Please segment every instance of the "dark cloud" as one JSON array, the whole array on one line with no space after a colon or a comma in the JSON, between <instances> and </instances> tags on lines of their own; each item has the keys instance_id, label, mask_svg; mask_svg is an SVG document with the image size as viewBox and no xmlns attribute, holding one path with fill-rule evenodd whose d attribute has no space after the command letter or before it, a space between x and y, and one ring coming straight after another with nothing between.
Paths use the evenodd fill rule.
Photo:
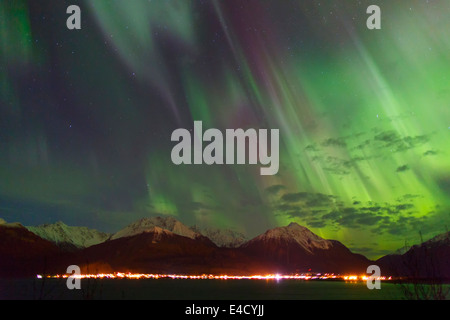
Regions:
<instances>
[{"instance_id":1,"label":"dark cloud","mask_svg":"<svg viewBox=\"0 0 450 320\"><path fill-rule=\"evenodd\" d=\"M285 189L285 186L278 184L277 185L273 185L269 187L266 188L265 191L270 194L275 195L280 192L280 191Z\"/></svg>"},{"instance_id":2,"label":"dark cloud","mask_svg":"<svg viewBox=\"0 0 450 320\"><path fill-rule=\"evenodd\" d=\"M374 136L374 141L380 143L382 148L388 148L395 152L405 151L422 145L429 142L430 136L428 135L409 136L401 137L396 131L390 130L391 131L386 131L379 133Z\"/></svg>"},{"instance_id":3,"label":"dark cloud","mask_svg":"<svg viewBox=\"0 0 450 320\"><path fill-rule=\"evenodd\" d=\"M322 228L326 226L327 225L325 221L319 220L311 220L313 221L308 221L307 223L309 227L314 228Z\"/></svg>"},{"instance_id":4,"label":"dark cloud","mask_svg":"<svg viewBox=\"0 0 450 320\"><path fill-rule=\"evenodd\" d=\"M351 160L338 158L338 157L329 156L324 159L324 170L325 170L331 173L341 175L346 175L350 174L350 170L354 165L355 161Z\"/></svg>"},{"instance_id":5,"label":"dark cloud","mask_svg":"<svg viewBox=\"0 0 450 320\"><path fill-rule=\"evenodd\" d=\"M305 147L305 151L319 152L320 150L315 144L311 144Z\"/></svg>"},{"instance_id":6,"label":"dark cloud","mask_svg":"<svg viewBox=\"0 0 450 320\"><path fill-rule=\"evenodd\" d=\"M409 166L407 165L403 165L399 167L396 169L396 172L404 172L410 170Z\"/></svg>"},{"instance_id":7,"label":"dark cloud","mask_svg":"<svg viewBox=\"0 0 450 320\"><path fill-rule=\"evenodd\" d=\"M275 209L285 212L290 211L299 210L300 208L301 207L295 204L286 203L282 203L277 205L276 204Z\"/></svg>"},{"instance_id":8,"label":"dark cloud","mask_svg":"<svg viewBox=\"0 0 450 320\"><path fill-rule=\"evenodd\" d=\"M386 204L382 206L381 205L373 204L370 206L361 207L360 210L363 211L376 213L383 214L396 214L401 213L404 211L413 209L415 207L414 204L410 203L402 203L398 204Z\"/></svg>"},{"instance_id":9,"label":"dark cloud","mask_svg":"<svg viewBox=\"0 0 450 320\"><path fill-rule=\"evenodd\" d=\"M391 216L389 220L383 221L370 230L377 235L388 234L396 236L400 236L411 241L415 242L419 241L421 235L425 240L446 231L446 225L450 222L450 218L447 210L436 211L430 212L426 215L418 217L411 215L401 215ZM437 230L436 226L441 226L441 228Z\"/></svg>"},{"instance_id":10,"label":"dark cloud","mask_svg":"<svg viewBox=\"0 0 450 320\"><path fill-rule=\"evenodd\" d=\"M313 161L318 162L323 170L336 175L349 175L356 166L358 162L369 160L381 156L379 155L350 155L346 158L337 157L333 155L329 155L327 151L323 148L332 147L340 147L340 148L352 146L345 140L351 138L352 140L356 137L353 136L349 137L329 138L324 140L319 145L315 143L309 145L305 147L305 151L315 152L311 159ZM370 144L372 140L366 140L363 144L351 148L348 150L360 149ZM361 133L357 136L363 135Z\"/></svg>"},{"instance_id":11,"label":"dark cloud","mask_svg":"<svg viewBox=\"0 0 450 320\"><path fill-rule=\"evenodd\" d=\"M400 139L398 135L395 131L384 131L374 136L374 140L379 141L381 141L389 144L394 142L400 140Z\"/></svg>"},{"instance_id":12,"label":"dark cloud","mask_svg":"<svg viewBox=\"0 0 450 320\"><path fill-rule=\"evenodd\" d=\"M389 221L389 217L387 216L382 216L365 213L361 214L359 214L357 218L355 220L356 223L360 225L372 226L379 223L380 222L384 222Z\"/></svg>"},{"instance_id":13,"label":"dark cloud","mask_svg":"<svg viewBox=\"0 0 450 320\"><path fill-rule=\"evenodd\" d=\"M300 219L301 222L313 228L321 228L326 226L327 220L322 218L323 214L328 212L330 206L334 206L338 204L337 197L320 193L300 192L295 193L289 193L283 194L273 206L274 214L278 216L282 216L291 219Z\"/></svg>"},{"instance_id":14,"label":"dark cloud","mask_svg":"<svg viewBox=\"0 0 450 320\"><path fill-rule=\"evenodd\" d=\"M371 207L364 207L360 208L360 210L374 212L379 212L384 208L380 206L373 206Z\"/></svg>"},{"instance_id":15,"label":"dark cloud","mask_svg":"<svg viewBox=\"0 0 450 320\"><path fill-rule=\"evenodd\" d=\"M374 157L369 156L361 157L363 156L358 156L356 157L352 157L351 160L354 164L355 163L361 161L369 160L373 158Z\"/></svg>"},{"instance_id":16,"label":"dark cloud","mask_svg":"<svg viewBox=\"0 0 450 320\"><path fill-rule=\"evenodd\" d=\"M404 195L398 199L397 198L397 202L408 201L412 201L417 198L422 197L422 196L414 194L406 194Z\"/></svg>"},{"instance_id":17,"label":"dark cloud","mask_svg":"<svg viewBox=\"0 0 450 320\"><path fill-rule=\"evenodd\" d=\"M364 140L362 143L359 144L355 147L353 148L358 149L363 149L367 147L371 144L371 140L369 139Z\"/></svg>"},{"instance_id":18,"label":"dark cloud","mask_svg":"<svg viewBox=\"0 0 450 320\"><path fill-rule=\"evenodd\" d=\"M446 176L448 177L443 177L438 180L438 184L441 189L446 195L450 197L450 176Z\"/></svg>"},{"instance_id":19,"label":"dark cloud","mask_svg":"<svg viewBox=\"0 0 450 320\"><path fill-rule=\"evenodd\" d=\"M404 223L412 224L414 221L405 219L397 220L405 214L411 213L409 212L416 207L411 203L389 204L382 205L372 202L368 202L366 206L358 207L360 206L341 206L322 215L322 219L328 224L333 224L342 227L352 228L376 226L384 225L379 230L377 229L373 232L388 232L392 233L396 232L394 228L388 229L386 226L390 224L392 221L396 221L401 224Z\"/></svg>"},{"instance_id":20,"label":"dark cloud","mask_svg":"<svg viewBox=\"0 0 450 320\"><path fill-rule=\"evenodd\" d=\"M358 210L357 209L352 207L347 207L349 208L343 208L339 210L334 210L322 216L322 219L327 220L328 220L329 224L333 224L333 223L343 227L354 228L358 227L358 226L355 220L356 219Z\"/></svg>"},{"instance_id":21,"label":"dark cloud","mask_svg":"<svg viewBox=\"0 0 450 320\"><path fill-rule=\"evenodd\" d=\"M301 192L297 193L289 193L285 194L280 198L284 201L289 202L299 202L299 201L304 199L307 197L308 193L304 192Z\"/></svg>"},{"instance_id":22,"label":"dark cloud","mask_svg":"<svg viewBox=\"0 0 450 320\"><path fill-rule=\"evenodd\" d=\"M376 228L380 230L379 234L384 233L388 233L392 235L405 235L407 232L407 227L403 224L393 223L391 223L385 226L378 226L380 227Z\"/></svg>"},{"instance_id":23,"label":"dark cloud","mask_svg":"<svg viewBox=\"0 0 450 320\"><path fill-rule=\"evenodd\" d=\"M406 203L404 204L397 205L395 206L396 212L407 210L414 208L414 205L410 203Z\"/></svg>"},{"instance_id":24,"label":"dark cloud","mask_svg":"<svg viewBox=\"0 0 450 320\"><path fill-rule=\"evenodd\" d=\"M429 150L425 152L422 154L425 156L434 156L438 154L438 152L433 150Z\"/></svg>"},{"instance_id":25,"label":"dark cloud","mask_svg":"<svg viewBox=\"0 0 450 320\"><path fill-rule=\"evenodd\" d=\"M331 138L324 140L321 145L325 147L331 147L329 146L340 147L346 147L347 145L343 138Z\"/></svg>"},{"instance_id":26,"label":"dark cloud","mask_svg":"<svg viewBox=\"0 0 450 320\"><path fill-rule=\"evenodd\" d=\"M327 195L320 193L313 193L315 194L310 194L306 202L306 205L310 207L318 207L327 206L333 202L333 201L336 197L335 196Z\"/></svg>"},{"instance_id":27,"label":"dark cloud","mask_svg":"<svg viewBox=\"0 0 450 320\"><path fill-rule=\"evenodd\" d=\"M332 220L336 220L342 215L337 211L332 211L322 216L323 219Z\"/></svg>"},{"instance_id":28,"label":"dark cloud","mask_svg":"<svg viewBox=\"0 0 450 320\"><path fill-rule=\"evenodd\" d=\"M300 210L293 210L289 211L286 211L283 215L287 217L292 219L297 218L307 218L310 214L309 212Z\"/></svg>"},{"instance_id":29,"label":"dark cloud","mask_svg":"<svg viewBox=\"0 0 450 320\"><path fill-rule=\"evenodd\" d=\"M284 194L281 198L281 200L286 202L293 203L303 202L307 207L317 207L326 206L333 202L336 197L334 196L324 194L320 193L299 192L297 193L290 193Z\"/></svg>"},{"instance_id":30,"label":"dark cloud","mask_svg":"<svg viewBox=\"0 0 450 320\"><path fill-rule=\"evenodd\" d=\"M319 193L299 192L297 193L288 193L284 194L280 197L279 202L274 208L277 214L292 219L298 219L307 226L313 228L323 228L327 226L332 226L340 228L365 229L379 235L387 234L393 236L409 237L409 233L417 233L417 230L422 230L426 233L431 233L438 220L442 220L443 208L437 208L427 216L423 217L418 217L414 216L415 205L412 201L421 197L420 195L412 194L405 194L393 203L379 203L372 201L363 202L354 200L352 205L346 205L336 197ZM439 217L441 218L430 218L431 216ZM443 182L444 188L447 183Z\"/></svg>"},{"instance_id":31,"label":"dark cloud","mask_svg":"<svg viewBox=\"0 0 450 320\"><path fill-rule=\"evenodd\" d=\"M393 130L387 130L375 134L371 137L369 136L361 142L357 142L356 145L350 143L349 137L329 138L322 141L319 145L315 144L308 145L304 150L316 152L311 159L319 163L323 170L336 175L348 175L352 173L352 170L356 169L359 162L370 160L384 156L384 153L379 151L379 149L386 149L390 152L401 152L421 146L429 142L431 135L403 136ZM378 150L377 152L369 154L362 155L351 155L347 158L342 158L330 155L323 149L328 147L350 147L349 150L361 150L367 148ZM397 168L397 172L404 172L410 169L408 164ZM423 155L433 155L437 152L430 150ZM351 138L354 139L353 135Z\"/></svg>"},{"instance_id":32,"label":"dark cloud","mask_svg":"<svg viewBox=\"0 0 450 320\"><path fill-rule=\"evenodd\" d=\"M430 136L428 135L419 135L417 136L412 137L410 136L406 136L403 140L403 142L407 145L408 149L411 148L422 145L430 141Z\"/></svg>"}]
</instances>

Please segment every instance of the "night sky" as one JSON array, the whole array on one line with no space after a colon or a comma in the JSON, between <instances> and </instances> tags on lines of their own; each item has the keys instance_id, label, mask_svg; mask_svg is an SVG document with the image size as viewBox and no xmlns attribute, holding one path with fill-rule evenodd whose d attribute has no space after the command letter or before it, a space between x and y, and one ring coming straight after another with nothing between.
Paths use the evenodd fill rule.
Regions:
<instances>
[{"instance_id":1,"label":"night sky","mask_svg":"<svg viewBox=\"0 0 450 320\"><path fill-rule=\"evenodd\" d=\"M341 241L354 251L374 258L420 240L419 231L425 239L446 231L450 223L450 0L335 1L139 0L33 1L1 0L0 10L0 219L32 225L62 221L70 225L86 226L112 233L143 216L171 215L188 225L232 228L253 237L268 229L295 221L323 237ZM203 121L203 128L263 128L280 130L280 170L276 176L260 176L260 165L174 165L171 161L171 133L178 128L192 129L194 120ZM368 30L366 8L372 4L380 5L382 13L382 30ZM82 30L68 30L66 9L72 3L81 7Z\"/></svg>"}]
</instances>

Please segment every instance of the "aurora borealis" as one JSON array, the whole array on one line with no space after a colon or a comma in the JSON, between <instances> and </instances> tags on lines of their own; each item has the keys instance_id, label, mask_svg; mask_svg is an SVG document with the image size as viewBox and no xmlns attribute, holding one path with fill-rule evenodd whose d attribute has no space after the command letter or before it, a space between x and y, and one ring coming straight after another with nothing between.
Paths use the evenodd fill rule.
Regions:
<instances>
[{"instance_id":1,"label":"aurora borealis","mask_svg":"<svg viewBox=\"0 0 450 320\"><path fill-rule=\"evenodd\" d=\"M323 237L339 240L354 251L375 258L409 244L418 243L420 231L425 239L445 231L450 222L450 46L450 2L446 0L370 1L156 0L35 1L7 0L0 4L0 218L29 225L62 221L68 224L93 227L106 232L115 231L144 216L173 215L185 224L233 228L252 237L268 229L295 221ZM280 129L280 170L275 176L260 176L259 166L239 165L174 165L171 160L171 133L178 128L193 129L193 121L202 121L205 127L223 130L230 128ZM366 8L372 4L378 4L382 11L382 30L368 30ZM66 8L71 4L79 5L82 12L82 30L68 30Z\"/></svg>"}]
</instances>

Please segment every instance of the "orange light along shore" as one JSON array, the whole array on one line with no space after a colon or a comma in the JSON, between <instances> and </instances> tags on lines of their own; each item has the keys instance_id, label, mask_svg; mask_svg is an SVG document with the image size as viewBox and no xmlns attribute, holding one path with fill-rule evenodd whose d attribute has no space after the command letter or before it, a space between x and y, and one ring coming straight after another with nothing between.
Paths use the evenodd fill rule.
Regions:
<instances>
[{"instance_id":1,"label":"orange light along shore","mask_svg":"<svg viewBox=\"0 0 450 320\"><path fill-rule=\"evenodd\" d=\"M166 274L155 274L133 273L116 272L114 273L84 274L75 275L75 274L50 275L44 277L48 278L67 278L69 277L81 279L160 279L189 279L196 280L198 279L203 280L207 279L212 280L256 280L342 280L352 282L367 281L368 279L367 275L346 275L324 274L306 274L284 275L277 274L257 275L244 276L236 275L214 275L210 274L194 275ZM392 277L381 276L375 280L386 281L393 280ZM45 276L39 275L35 276L40 279Z\"/></svg>"}]
</instances>

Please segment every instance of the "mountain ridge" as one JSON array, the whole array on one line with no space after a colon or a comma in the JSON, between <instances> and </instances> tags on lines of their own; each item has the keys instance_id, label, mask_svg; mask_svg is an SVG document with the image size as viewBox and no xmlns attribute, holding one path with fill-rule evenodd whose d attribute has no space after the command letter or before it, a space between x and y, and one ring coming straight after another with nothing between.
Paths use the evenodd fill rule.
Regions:
<instances>
[{"instance_id":1,"label":"mountain ridge","mask_svg":"<svg viewBox=\"0 0 450 320\"><path fill-rule=\"evenodd\" d=\"M257 272L274 273L322 272L335 273L364 272L369 264L380 264L382 270L392 272L388 265L400 259L398 255L388 255L374 262L360 254L354 253L339 241L322 238L305 227L293 222L286 226L272 228L249 240L227 247L219 246L201 233L198 228L186 226L173 217L155 217L140 219L113 234L103 234L101 241L91 239L88 246L79 246L74 250L68 250L59 243L50 241L30 231L31 227L25 227L18 223L8 223L0 218L0 236L12 243L11 248L4 244L0 253L5 268L15 274L14 268L26 262L31 266L39 261L38 270L42 270L42 259L38 256L51 257L54 265L53 271L59 273L75 260L89 269L89 265L105 272L114 271L129 271L194 272L248 273ZM438 235L420 246L414 246L407 252L423 252L425 247L428 253L434 250L449 260L448 250L450 246L449 233L445 235ZM83 227L70 227L61 222L50 225L41 225L52 231L57 230L82 232L76 236L88 236L96 230ZM450 264L445 261L443 277L447 275ZM63 236L69 236L71 232L66 232ZM8 260L12 262L8 267Z\"/></svg>"},{"instance_id":2,"label":"mountain ridge","mask_svg":"<svg viewBox=\"0 0 450 320\"><path fill-rule=\"evenodd\" d=\"M384 256L375 261L382 269L396 276L400 276L413 278L430 279L443 279L446 281L450 280L450 232L443 232L422 243L414 245L409 248L405 249L403 253L395 253Z\"/></svg>"},{"instance_id":3,"label":"mountain ridge","mask_svg":"<svg viewBox=\"0 0 450 320\"><path fill-rule=\"evenodd\" d=\"M320 252L320 259L327 259L336 256L329 250L335 248L337 242L320 238L305 227L292 223L286 227L280 227L268 230L263 234L232 248L218 246L208 238L186 226L174 218L166 217L142 218L110 236L104 241L70 251L60 247L59 253L63 252L54 264L53 271L60 274L67 264L79 263L86 266L85 270L95 268L106 272L113 270L118 271L129 270L153 272L156 270L160 271L171 272L175 270L179 272L223 272L246 273L259 272L268 273L281 271L285 272L308 271L311 267L321 271L325 270L332 272L334 267L337 271L343 270L336 262L326 265L316 263L310 265L300 263L305 254L313 256ZM275 254L280 243L296 244L289 256L291 261L287 262ZM50 226L50 230L58 229L75 231L86 230L81 228L72 229L61 222ZM262 254L251 249L254 243L262 244ZM350 256L354 256L346 246L341 245L338 249ZM275 253L269 257L267 253ZM284 248L279 248L282 253ZM25 228L29 233L34 234ZM43 241L50 242L41 238Z\"/></svg>"},{"instance_id":4,"label":"mountain ridge","mask_svg":"<svg viewBox=\"0 0 450 320\"><path fill-rule=\"evenodd\" d=\"M293 240L302 247L309 252L313 252L312 251L314 247L319 248L327 249L332 246L332 241L324 239L310 231L309 229L294 222L291 222L288 226L280 227L273 228L268 230L262 234L251 239L242 245L248 245L256 241L268 241L272 240L277 241L286 241Z\"/></svg>"},{"instance_id":5,"label":"mountain ridge","mask_svg":"<svg viewBox=\"0 0 450 320\"><path fill-rule=\"evenodd\" d=\"M296 223L292 222L288 226L273 228L243 244L240 248L249 254L260 259L275 261L285 270L289 271L294 270L301 272L310 271L325 273L358 272L364 272L371 261L362 255L353 253L344 245L336 240L326 240L315 234L307 228Z\"/></svg>"},{"instance_id":6,"label":"mountain ridge","mask_svg":"<svg viewBox=\"0 0 450 320\"><path fill-rule=\"evenodd\" d=\"M42 238L50 241L63 248L76 249L83 248L106 241L111 236L109 234L85 227L81 226L69 226L61 221L59 221L53 224L44 224L36 226L26 226L27 229Z\"/></svg>"}]
</instances>

